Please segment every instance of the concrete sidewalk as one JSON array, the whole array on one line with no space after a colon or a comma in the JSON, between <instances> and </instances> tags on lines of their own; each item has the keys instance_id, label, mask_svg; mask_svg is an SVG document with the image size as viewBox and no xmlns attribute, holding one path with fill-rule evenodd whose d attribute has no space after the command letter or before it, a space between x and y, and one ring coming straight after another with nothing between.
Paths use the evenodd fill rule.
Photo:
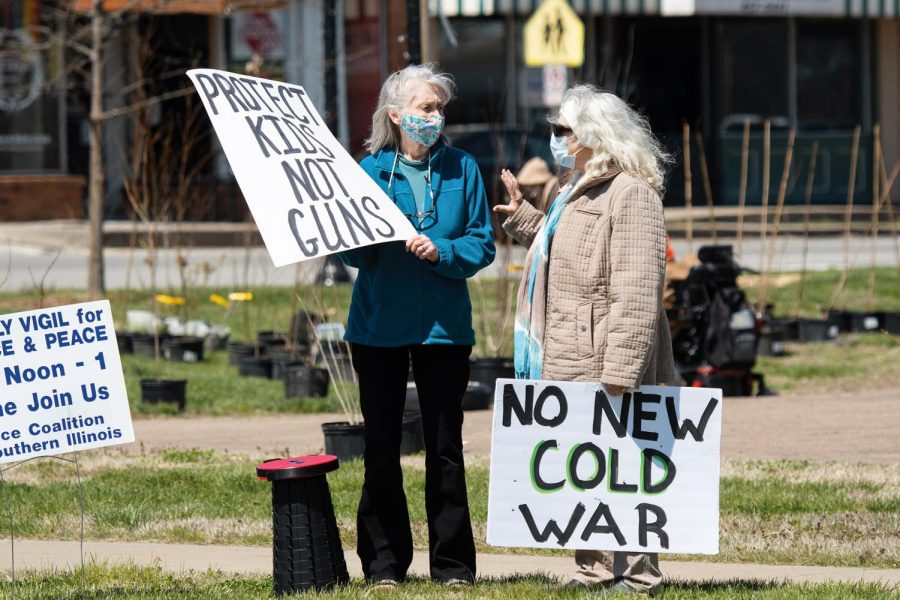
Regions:
<instances>
[{"instance_id":1,"label":"concrete sidewalk","mask_svg":"<svg viewBox=\"0 0 900 600\"><path fill-rule=\"evenodd\" d=\"M248 576L266 576L272 573L272 550L266 547L190 545L85 541L85 563L134 564L142 566L157 566L169 572L203 571L211 569ZM813 566L680 562L662 560L661 567L668 580L698 581L757 580L820 583L830 581L853 582L879 582L889 586L900 586L900 569L879 569L848 567L817 567ZM570 556L548 556L479 554L478 559L479 576L483 578L498 578L524 574L545 574L563 581L572 574L573 560ZM15 543L16 570L29 569L74 568L80 565L79 542L20 540ZM420 551L414 555L411 574L428 577L428 556ZM345 556L352 577L361 577L360 562L353 551L347 551ZM10 567L10 552L0 552L0 569L8 571ZM5 539L6 551L10 540Z\"/></svg>"}]
</instances>

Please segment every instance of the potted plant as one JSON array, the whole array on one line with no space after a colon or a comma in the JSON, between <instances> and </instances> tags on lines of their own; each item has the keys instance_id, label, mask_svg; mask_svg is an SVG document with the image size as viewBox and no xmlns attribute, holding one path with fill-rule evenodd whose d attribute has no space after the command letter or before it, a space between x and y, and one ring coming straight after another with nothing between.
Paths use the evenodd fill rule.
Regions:
<instances>
[{"instance_id":1,"label":"potted plant","mask_svg":"<svg viewBox=\"0 0 900 600\"><path fill-rule=\"evenodd\" d=\"M224 325L212 325L205 341L207 350L212 351L226 349L230 335L230 328ZM231 306L230 302L221 295L213 293L208 298L210 302L224 309L224 319L227 323L230 314Z\"/></svg>"},{"instance_id":2,"label":"potted plant","mask_svg":"<svg viewBox=\"0 0 900 600\"><path fill-rule=\"evenodd\" d=\"M229 294L229 301L240 303L242 316L241 320L242 342L228 342L228 351L229 363L238 366L239 376L253 376L269 378L271 370L271 361L265 354L265 347L259 343L259 337L251 338L250 327L250 309L249 302L254 301L254 294L250 292L233 292Z\"/></svg>"},{"instance_id":3,"label":"potted plant","mask_svg":"<svg viewBox=\"0 0 900 600\"><path fill-rule=\"evenodd\" d=\"M315 323L321 320L318 316L314 316L304 309L299 309L300 299L300 287L302 263L297 263L295 270L295 278L291 297L290 310L290 322L287 334L283 335L284 343L276 346L270 345L267 349L268 354L272 360L272 379L284 380L290 368L305 366L310 356ZM327 381L325 386L327 395Z\"/></svg>"},{"instance_id":4,"label":"potted plant","mask_svg":"<svg viewBox=\"0 0 900 600\"><path fill-rule=\"evenodd\" d=\"M140 383L141 389L141 401L149 404L170 403L176 403L179 411L184 411L186 403L186 380L163 380L161 374L160 329L156 327L154 337L154 377L150 379L141 379ZM176 306L184 302L183 298L159 294L154 296L155 315L159 323L159 305Z\"/></svg>"}]
</instances>

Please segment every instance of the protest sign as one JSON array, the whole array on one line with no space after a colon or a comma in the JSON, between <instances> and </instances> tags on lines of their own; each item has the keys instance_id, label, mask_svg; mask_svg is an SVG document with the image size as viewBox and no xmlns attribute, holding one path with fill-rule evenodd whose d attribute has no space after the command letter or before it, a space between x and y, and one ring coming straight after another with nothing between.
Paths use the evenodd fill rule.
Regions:
<instances>
[{"instance_id":1,"label":"protest sign","mask_svg":"<svg viewBox=\"0 0 900 600\"><path fill-rule=\"evenodd\" d=\"M11 314L0 316L0 463L15 462L39 456L53 455L133 442L134 434L109 301L104 300Z\"/></svg>"},{"instance_id":2,"label":"protest sign","mask_svg":"<svg viewBox=\"0 0 900 600\"><path fill-rule=\"evenodd\" d=\"M407 239L417 234L411 223L381 189L346 152L330 131L301 86L209 69L195 69L187 72L198 91L273 262L278 267L367 245Z\"/></svg>"},{"instance_id":3,"label":"protest sign","mask_svg":"<svg viewBox=\"0 0 900 600\"><path fill-rule=\"evenodd\" d=\"M713 554L718 553L719 475L722 393L717 389L644 386L615 398L607 395L599 384L589 383L499 379L496 385L492 443L487 538L488 544L503 546Z\"/></svg>"}]
</instances>

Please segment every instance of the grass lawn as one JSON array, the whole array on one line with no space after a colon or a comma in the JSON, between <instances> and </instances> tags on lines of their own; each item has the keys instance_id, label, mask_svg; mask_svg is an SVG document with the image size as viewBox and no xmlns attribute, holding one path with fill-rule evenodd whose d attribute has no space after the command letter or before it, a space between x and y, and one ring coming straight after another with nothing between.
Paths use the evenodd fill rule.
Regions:
<instances>
[{"instance_id":1,"label":"grass lawn","mask_svg":"<svg viewBox=\"0 0 900 600\"><path fill-rule=\"evenodd\" d=\"M865 268L850 269L843 292L834 296L843 272L839 270L815 271L807 273L804 280L799 273L776 273L767 278L768 294L767 303L774 304L774 314L781 316L796 316L821 317L823 310L831 308L859 311L900 311L900 274L896 268L878 268L871 302L868 294L871 269ZM751 302L756 302L764 282L760 276L744 275L739 278L739 284Z\"/></svg>"},{"instance_id":2,"label":"grass lawn","mask_svg":"<svg viewBox=\"0 0 900 600\"><path fill-rule=\"evenodd\" d=\"M328 398L285 398L284 382L256 377L244 377L237 375L237 366L229 365L224 350L210 354L202 363L183 363L160 360L158 367L152 358L133 355L121 355L128 396L133 414L139 415L178 414L175 404L145 404L141 402L140 379L157 379L157 374L164 379L184 379L188 381L186 395L187 399L185 412L189 414L225 415L280 412L305 413L340 411L339 404L334 394L334 386L330 386Z\"/></svg>"},{"instance_id":3,"label":"grass lawn","mask_svg":"<svg viewBox=\"0 0 900 600\"><path fill-rule=\"evenodd\" d=\"M882 333L845 334L832 342L803 344L787 343L787 355L778 357L758 357L755 371L765 374L767 386L780 394L795 393L807 394L845 392L858 392L862 390L895 389L900 385L900 337Z\"/></svg>"},{"instance_id":4,"label":"grass lawn","mask_svg":"<svg viewBox=\"0 0 900 600\"><path fill-rule=\"evenodd\" d=\"M273 598L271 578L238 578L213 571L175 575L150 567L92 565L84 570L87 595L81 595L81 570L73 570L59 573L31 572L20 574L15 586L15 598L42 600L77 598L129 600L248 600ZM665 600L740 600L744 599L793 600L812 598L823 600L878 600L895 596L896 591L879 584L847 583L807 584L787 584L757 580L732 580L724 582L672 582L656 597ZM556 581L537 575L481 580L474 588L450 589L425 580L414 579L389 592L371 591L359 580L332 591L305 594L301 597L355 600L371 598L430 599L489 599L506 600L596 597L579 591L559 592ZM4 581L0 585L0 594L7 595L13 590L12 583Z\"/></svg>"},{"instance_id":5,"label":"grass lawn","mask_svg":"<svg viewBox=\"0 0 900 600\"><path fill-rule=\"evenodd\" d=\"M701 560L900 568L900 472L893 466L780 462L726 463L721 482L721 554ZM270 485L255 478L255 458L193 450L173 450L137 456L107 449L82 453L81 474L84 484L87 537L94 539L137 540L192 543L269 545L271 541ZM19 538L78 539L80 522L73 464L44 458L18 467L5 474ZM362 464L352 460L328 477L345 548L355 546L355 513L362 476ZM416 548L427 549L423 491L425 482L422 456L406 458L405 481ZM514 552L484 544L487 513L488 470L483 462L467 468L470 504L479 552Z\"/></svg>"}]
</instances>

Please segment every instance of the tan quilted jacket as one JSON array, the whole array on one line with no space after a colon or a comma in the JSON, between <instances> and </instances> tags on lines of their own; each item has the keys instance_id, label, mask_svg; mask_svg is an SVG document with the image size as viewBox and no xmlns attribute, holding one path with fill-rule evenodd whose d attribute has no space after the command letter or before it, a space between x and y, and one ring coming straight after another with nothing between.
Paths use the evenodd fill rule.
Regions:
<instances>
[{"instance_id":1,"label":"tan quilted jacket","mask_svg":"<svg viewBox=\"0 0 900 600\"><path fill-rule=\"evenodd\" d=\"M545 380L594 381L633 388L641 384L675 384L678 379L675 373L670 335L662 303L666 245L663 207L658 194L643 181L624 173L611 173L605 176L581 181L564 209L550 248L546 317L542 375ZM503 228L525 246L530 246L546 215L524 201L517 212L504 222Z\"/></svg>"}]
</instances>

